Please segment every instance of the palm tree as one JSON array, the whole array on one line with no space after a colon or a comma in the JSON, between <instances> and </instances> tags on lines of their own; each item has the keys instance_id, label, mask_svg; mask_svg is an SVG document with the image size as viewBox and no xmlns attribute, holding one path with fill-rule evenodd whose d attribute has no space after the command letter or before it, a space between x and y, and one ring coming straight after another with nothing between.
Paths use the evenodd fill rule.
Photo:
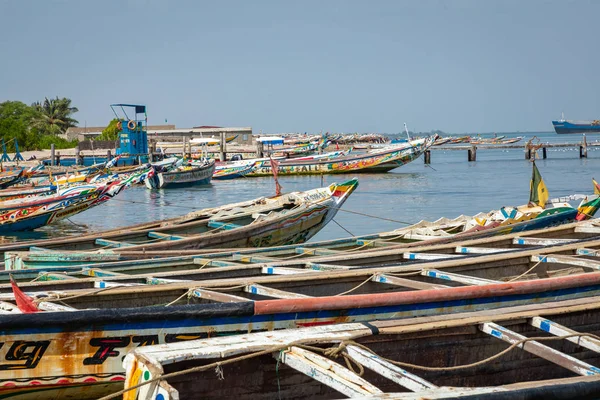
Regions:
<instances>
[{"instance_id":1,"label":"palm tree","mask_svg":"<svg viewBox=\"0 0 600 400\"><path fill-rule=\"evenodd\" d=\"M38 114L34 117L32 125L39 130L40 133L45 134L64 134L69 127L75 127L78 121L70 117L71 115L79 110L75 107L71 107L71 99L65 98L59 99L57 96L56 99L51 99L45 98L43 103L38 102L31 104Z\"/></svg>"}]
</instances>

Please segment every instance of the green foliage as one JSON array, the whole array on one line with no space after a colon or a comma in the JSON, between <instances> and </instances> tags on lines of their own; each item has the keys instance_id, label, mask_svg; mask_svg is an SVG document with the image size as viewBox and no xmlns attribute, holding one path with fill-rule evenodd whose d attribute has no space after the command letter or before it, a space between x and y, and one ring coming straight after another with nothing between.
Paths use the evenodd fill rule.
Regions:
<instances>
[{"instance_id":1,"label":"green foliage","mask_svg":"<svg viewBox=\"0 0 600 400\"><path fill-rule=\"evenodd\" d=\"M68 128L76 125L77 121L70 117L72 113L77 112L77 108L71 106L71 100L65 98L61 99L57 98L50 100L46 98L43 103L38 102L30 106L18 101L7 101L0 104L0 136L4 139L8 152L15 152L15 139L17 140L21 151L46 149L50 148L50 144L54 143L56 149L72 148L77 145L77 140L71 141L55 136L65 132Z\"/></svg>"},{"instance_id":2,"label":"green foliage","mask_svg":"<svg viewBox=\"0 0 600 400\"><path fill-rule=\"evenodd\" d=\"M116 119L111 120L107 127L103 130L101 135L99 136L98 136L97 140L117 140L120 130L117 126L118 122L119 124L119 119L114 118Z\"/></svg>"},{"instance_id":3,"label":"green foliage","mask_svg":"<svg viewBox=\"0 0 600 400\"><path fill-rule=\"evenodd\" d=\"M39 139L36 144L36 148L39 150L44 149L51 149L51 144L55 144L55 149L71 149L76 147L78 143L77 139L70 141L58 136L52 135L41 135Z\"/></svg>"},{"instance_id":4,"label":"green foliage","mask_svg":"<svg viewBox=\"0 0 600 400\"><path fill-rule=\"evenodd\" d=\"M25 150L35 148L35 144L37 140L37 133L30 129L31 122L35 115L35 111L30 107L23 103L18 101L7 101L0 104L0 133L6 144L8 152L14 152L15 148L14 143L14 138L18 141L20 150Z\"/></svg>"},{"instance_id":5,"label":"green foliage","mask_svg":"<svg viewBox=\"0 0 600 400\"><path fill-rule=\"evenodd\" d=\"M41 134L48 134L53 135L64 134L69 127L75 127L79 122L70 116L79 110L75 107L71 107L71 100L67 98L57 98L51 99L45 98L43 102L32 103L32 107L36 112L32 122L32 127L36 128Z\"/></svg>"}]
</instances>

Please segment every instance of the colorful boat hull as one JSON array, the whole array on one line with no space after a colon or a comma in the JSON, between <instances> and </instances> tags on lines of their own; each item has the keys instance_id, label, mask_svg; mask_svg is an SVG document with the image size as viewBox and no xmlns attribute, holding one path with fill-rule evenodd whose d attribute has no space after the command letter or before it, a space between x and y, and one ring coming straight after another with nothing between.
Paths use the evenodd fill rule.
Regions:
<instances>
[{"instance_id":1,"label":"colorful boat hull","mask_svg":"<svg viewBox=\"0 0 600 400\"><path fill-rule=\"evenodd\" d=\"M212 178L216 180L226 180L240 178L250 173L256 169L262 162L258 161L248 161L244 162L238 162L229 164L219 165L216 167Z\"/></svg>"},{"instance_id":2,"label":"colorful boat hull","mask_svg":"<svg viewBox=\"0 0 600 400\"><path fill-rule=\"evenodd\" d=\"M359 155L350 154L352 155L336 158L299 161L292 159L279 161L278 175L305 175L347 173L371 173L386 172L413 161L430 148L437 136L433 136L426 139L422 139L410 142L406 144ZM246 176L273 176L271 163L264 162L261 166Z\"/></svg>"},{"instance_id":3,"label":"colorful boat hull","mask_svg":"<svg viewBox=\"0 0 600 400\"><path fill-rule=\"evenodd\" d=\"M122 388L125 373L122 363L123 356L137 347L234 334L339 323L408 318L522 305L579 298L600 295L600 273L530 281L503 283L473 287L464 287L332 297L250 301L237 303L202 304L167 307L163 306L136 308L14 315L0 314L0 341L4 344L0 349L0 397L18 395L23 399L41 399L74 388L80 390L78 398L95 398Z\"/></svg>"},{"instance_id":4,"label":"colorful boat hull","mask_svg":"<svg viewBox=\"0 0 600 400\"><path fill-rule=\"evenodd\" d=\"M125 182L115 182L110 184L92 185L84 185L64 190L55 196L43 196L32 201L16 205L10 205L4 204L0 210L0 232L9 232L35 229L74 215L100 204L117 195L125 186Z\"/></svg>"}]
</instances>

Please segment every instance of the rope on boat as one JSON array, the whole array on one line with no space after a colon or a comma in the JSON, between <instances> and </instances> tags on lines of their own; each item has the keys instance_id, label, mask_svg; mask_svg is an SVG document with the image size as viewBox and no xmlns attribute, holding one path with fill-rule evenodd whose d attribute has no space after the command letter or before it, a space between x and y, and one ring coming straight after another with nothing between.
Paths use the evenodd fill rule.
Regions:
<instances>
[{"instance_id":1,"label":"rope on boat","mask_svg":"<svg viewBox=\"0 0 600 400\"><path fill-rule=\"evenodd\" d=\"M477 367L488 363L497 359L518 347L524 348L526 343L534 341L540 342L545 341L555 341L567 339L573 337L577 337L581 338L586 337L600 341L600 336L588 333L576 333L562 336L542 337L531 337L522 339L512 344L507 348L496 354L479 361L467 364L448 367L431 367L403 362L389 359L373 353L371 349L361 344L355 342L351 340L347 340L340 342L339 346L334 348L323 349L323 354L334 358L341 354L342 356L351 358L345 351L346 345L351 345L359 347L368 351L374 354L381 359L403 368L410 368L418 370L438 372L453 371Z\"/></svg>"},{"instance_id":2,"label":"rope on boat","mask_svg":"<svg viewBox=\"0 0 600 400\"><path fill-rule=\"evenodd\" d=\"M364 281L351 289L341 293L334 295L335 296L341 296L352 292L356 290L364 285L373 279L376 275L371 275Z\"/></svg>"},{"instance_id":3,"label":"rope on boat","mask_svg":"<svg viewBox=\"0 0 600 400\"><path fill-rule=\"evenodd\" d=\"M296 346L321 353L328 357L335 358L342 356L351 370L355 371L351 366L350 362L360 365L357 361L351 358L345 351L347 345L351 345L359 347L369 352L374 354L381 359L403 368L409 368L427 371L452 371L466 369L476 367L491 362L518 347L524 348L527 342L536 341L555 341L567 339L573 337L588 337L596 340L600 340L600 336L587 333L578 333L563 336L543 337L533 337L522 339L512 344L507 348L496 354L487 358L473 363L447 367L431 367L402 362L389 359L376 354L369 348L352 340L345 340L340 342L337 347L323 348L313 346L303 345L301 339L297 341L284 345L274 346L264 350L225 360L219 361L209 364L190 368L170 373L157 376L149 380L100 398L97 400L110 400L118 398L129 391L138 389L149 384L159 381L196 372L202 372L214 368L216 372L224 365L246 360L257 357L283 351L292 346ZM362 374L364 370L361 365L358 374Z\"/></svg>"},{"instance_id":4,"label":"rope on boat","mask_svg":"<svg viewBox=\"0 0 600 400\"><path fill-rule=\"evenodd\" d=\"M38 304L42 302L49 301L62 301L69 300L90 295L94 295L99 293L105 291L117 288L122 288L125 286L111 286L92 291L83 293L76 295L64 297L60 297L60 295L56 293L51 293L51 296L39 298L35 298L34 301Z\"/></svg>"},{"instance_id":5,"label":"rope on boat","mask_svg":"<svg viewBox=\"0 0 600 400\"><path fill-rule=\"evenodd\" d=\"M545 261L547 258L547 256L545 256L541 259L529 269L523 273L518 276L515 277L508 280L507 282L512 282L517 280L521 278L526 275L534 269L541 263Z\"/></svg>"},{"instance_id":6,"label":"rope on boat","mask_svg":"<svg viewBox=\"0 0 600 400\"><path fill-rule=\"evenodd\" d=\"M211 287L207 288L203 287L196 287L190 288L180 296L174 300L169 303L165 304L165 307L173 305L186 296L190 298L195 290L199 290L222 291L230 291L246 287L247 285L251 285L253 283L244 284L228 287Z\"/></svg>"},{"instance_id":7,"label":"rope on boat","mask_svg":"<svg viewBox=\"0 0 600 400\"><path fill-rule=\"evenodd\" d=\"M217 369L224 365L257 357L271 354L271 353L280 351L296 344L294 342L283 346L274 346L265 350L249 354L242 356L220 361L205 365L174 372L168 374L160 375L147 381L141 383L124 389L109 395L100 398L97 400L110 400L118 398L130 391L161 380L166 380L175 377L196 372L202 372L213 368Z\"/></svg>"}]
</instances>

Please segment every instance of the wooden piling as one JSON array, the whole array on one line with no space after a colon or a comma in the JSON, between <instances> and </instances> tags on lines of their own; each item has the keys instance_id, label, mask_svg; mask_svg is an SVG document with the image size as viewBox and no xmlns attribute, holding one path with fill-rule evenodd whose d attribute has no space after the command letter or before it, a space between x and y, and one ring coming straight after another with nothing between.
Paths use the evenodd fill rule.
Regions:
<instances>
[{"instance_id":1,"label":"wooden piling","mask_svg":"<svg viewBox=\"0 0 600 400\"><path fill-rule=\"evenodd\" d=\"M526 147L525 152L525 158L526 160L530 160L532 156L532 151L530 147Z\"/></svg>"},{"instance_id":2,"label":"wooden piling","mask_svg":"<svg viewBox=\"0 0 600 400\"><path fill-rule=\"evenodd\" d=\"M476 161L476 146L472 146L469 150L468 148L468 160L469 162L473 162Z\"/></svg>"},{"instance_id":3,"label":"wooden piling","mask_svg":"<svg viewBox=\"0 0 600 400\"><path fill-rule=\"evenodd\" d=\"M430 164L431 162L431 152L430 150L426 150L424 153L424 163L426 164Z\"/></svg>"},{"instance_id":4,"label":"wooden piling","mask_svg":"<svg viewBox=\"0 0 600 400\"><path fill-rule=\"evenodd\" d=\"M225 136L225 132L220 132L220 161L222 162L226 161L226 154L225 143L226 141Z\"/></svg>"},{"instance_id":5,"label":"wooden piling","mask_svg":"<svg viewBox=\"0 0 600 400\"><path fill-rule=\"evenodd\" d=\"M542 147L542 158L545 159L547 158L547 149L546 147Z\"/></svg>"},{"instance_id":6,"label":"wooden piling","mask_svg":"<svg viewBox=\"0 0 600 400\"><path fill-rule=\"evenodd\" d=\"M53 142L51 145L50 151L51 165L54 166L56 165L55 152L55 145Z\"/></svg>"},{"instance_id":7,"label":"wooden piling","mask_svg":"<svg viewBox=\"0 0 600 400\"><path fill-rule=\"evenodd\" d=\"M151 163L153 162L153 151L154 143L149 141L148 144L148 162Z\"/></svg>"},{"instance_id":8,"label":"wooden piling","mask_svg":"<svg viewBox=\"0 0 600 400\"><path fill-rule=\"evenodd\" d=\"M76 165L80 165L80 150L79 146L76 146L75 149L75 163Z\"/></svg>"},{"instance_id":9,"label":"wooden piling","mask_svg":"<svg viewBox=\"0 0 600 400\"><path fill-rule=\"evenodd\" d=\"M258 158L263 158L264 156L264 150L263 143L259 141L256 142L257 148L257 154Z\"/></svg>"},{"instance_id":10,"label":"wooden piling","mask_svg":"<svg viewBox=\"0 0 600 400\"><path fill-rule=\"evenodd\" d=\"M580 158L587 158L587 142L585 134L584 133L582 143L579 148Z\"/></svg>"},{"instance_id":11,"label":"wooden piling","mask_svg":"<svg viewBox=\"0 0 600 400\"><path fill-rule=\"evenodd\" d=\"M107 161L110 161L112 158L112 153L110 149L108 150L107 151ZM115 167L116 167L118 163L118 161L116 165L115 163Z\"/></svg>"}]
</instances>

